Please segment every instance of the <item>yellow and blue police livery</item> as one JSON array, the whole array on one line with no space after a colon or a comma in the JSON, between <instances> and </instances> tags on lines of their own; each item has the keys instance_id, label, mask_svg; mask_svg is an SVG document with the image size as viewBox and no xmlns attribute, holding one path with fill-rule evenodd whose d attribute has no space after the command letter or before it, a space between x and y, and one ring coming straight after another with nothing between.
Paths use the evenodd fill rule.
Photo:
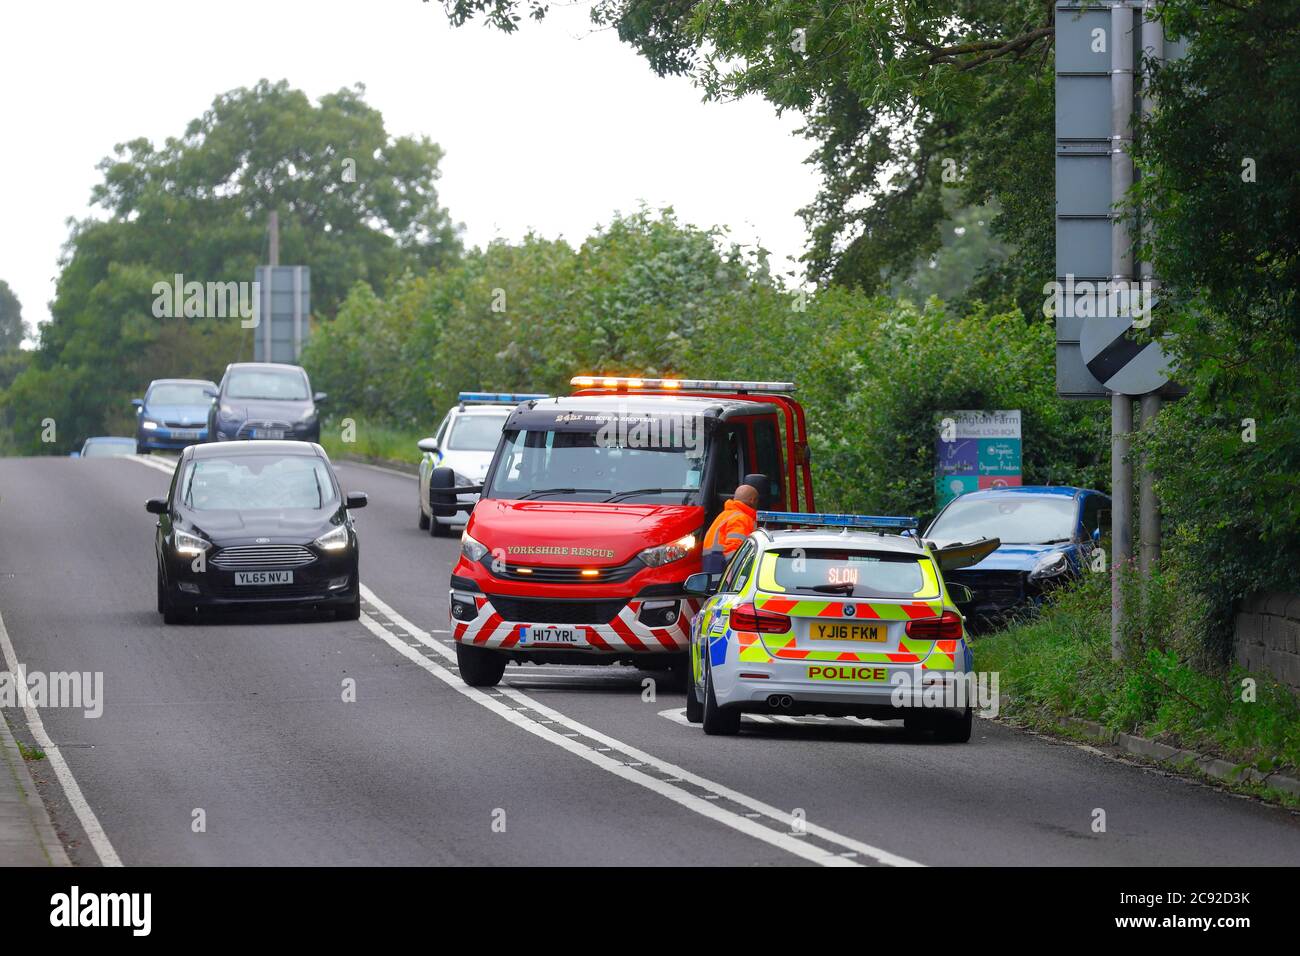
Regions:
<instances>
[{"instance_id":1,"label":"yellow and blue police livery","mask_svg":"<svg viewBox=\"0 0 1300 956\"><path fill-rule=\"evenodd\" d=\"M969 678L973 663L962 616L943 579L942 569L974 562L998 546L996 538L936 550L915 535L915 518L761 511L757 515L757 527L736 552L721 575L697 574L686 581L687 592L708 597L691 627L686 717L710 734L735 734L744 712L902 719L909 729L932 732L940 741L969 741L972 719Z\"/></svg>"}]
</instances>

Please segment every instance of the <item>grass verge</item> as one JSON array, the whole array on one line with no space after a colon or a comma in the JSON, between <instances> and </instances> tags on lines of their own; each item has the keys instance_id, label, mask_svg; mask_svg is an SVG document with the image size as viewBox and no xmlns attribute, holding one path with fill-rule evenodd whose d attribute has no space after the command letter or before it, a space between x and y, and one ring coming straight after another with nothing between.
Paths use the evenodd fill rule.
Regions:
<instances>
[{"instance_id":1,"label":"grass verge","mask_svg":"<svg viewBox=\"0 0 1300 956\"><path fill-rule=\"evenodd\" d=\"M433 432L372 423L368 421L356 419L350 428L344 428L341 422L329 422L321 428L321 444L332 458L347 453L377 460L403 462L417 464L422 456L415 444L421 439L430 436Z\"/></svg>"},{"instance_id":2,"label":"grass verge","mask_svg":"<svg viewBox=\"0 0 1300 956\"><path fill-rule=\"evenodd\" d=\"M1113 662L1110 652L1110 595L1107 575L1091 575L1077 586L1061 592L1037 615L996 634L974 639L976 669L999 673L999 690L1009 698L1003 713L1039 729L1059 734L1058 717L1067 716L1094 721L1113 731L1154 738L1173 746L1213 755L1243 767L1300 777L1300 702L1289 689L1264 675L1250 674L1236 666L1205 662L1196 649L1206 644L1198 630L1206 625L1195 609L1178 603L1176 582L1157 578L1138 593L1134 584L1128 607L1138 609L1126 637L1126 658ZM1294 796L1273 790L1266 795L1293 806L1300 805ZM1260 793L1263 788L1242 782L1241 791Z\"/></svg>"}]
</instances>

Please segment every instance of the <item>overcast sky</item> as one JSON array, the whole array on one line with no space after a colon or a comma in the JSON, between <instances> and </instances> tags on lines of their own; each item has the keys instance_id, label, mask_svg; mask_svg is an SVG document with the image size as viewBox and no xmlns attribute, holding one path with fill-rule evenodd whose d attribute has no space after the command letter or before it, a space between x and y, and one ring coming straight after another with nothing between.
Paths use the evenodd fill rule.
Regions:
<instances>
[{"instance_id":1,"label":"overcast sky","mask_svg":"<svg viewBox=\"0 0 1300 956\"><path fill-rule=\"evenodd\" d=\"M158 144L208 108L216 94L266 78L287 80L313 98L362 81L370 104L382 112L389 134L426 134L446 150L439 195L471 245L521 237L528 229L577 242L614 212L671 203L687 223L726 226L738 242L760 242L774 254L773 267L783 272L803 250L806 232L794 211L812 198L816 181L803 160L811 146L793 133L798 117L779 118L764 100L704 105L697 90L681 78L660 79L611 32L595 32L587 18L588 3L553 7L551 18L507 36L476 23L457 30L448 25L440 1L379 0L375 2L207 0L60 0L0 4L0 276L17 292L27 321L46 321L68 217L85 217L98 162L118 143L143 135Z\"/></svg>"}]
</instances>

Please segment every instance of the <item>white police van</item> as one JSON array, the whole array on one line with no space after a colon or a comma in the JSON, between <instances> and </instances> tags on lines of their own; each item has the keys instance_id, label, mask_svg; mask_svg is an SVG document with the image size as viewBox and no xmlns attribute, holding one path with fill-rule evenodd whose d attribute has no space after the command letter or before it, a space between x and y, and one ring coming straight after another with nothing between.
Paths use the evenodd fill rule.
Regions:
<instances>
[{"instance_id":1,"label":"white police van","mask_svg":"<svg viewBox=\"0 0 1300 956\"><path fill-rule=\"evenodd\" d=\"M498 443L504 423L516 406L525 401L547 398L545 394L462 392L458 394L458 404L448 411L434 436L420 440L417 445L423 454L420 465L418 487L418 527L434 536L450 535L452 525L464 526L478 498L477 494L458 495L457 500L461 507L453 517L435 517L430 506L430 476L436 467L449 467L456 473L456 485L468 487L481 485Z\"/></svg>"}]
</instances>

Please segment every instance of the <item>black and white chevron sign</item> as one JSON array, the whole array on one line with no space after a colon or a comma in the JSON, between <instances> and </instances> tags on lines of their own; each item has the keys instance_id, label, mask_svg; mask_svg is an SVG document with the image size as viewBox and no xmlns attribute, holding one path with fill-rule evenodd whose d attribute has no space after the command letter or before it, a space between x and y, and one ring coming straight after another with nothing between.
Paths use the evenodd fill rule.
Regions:
<instances>
[{"instance_id":1,"label":"black and white chevron sign","mask_svg":"<svg viewBox=\"0 0 1300 956\"><path fill-rule=\"evenodd\" d=\"M1130 317L1096 317L1083 320L1079 344L1082 359L1093 377L1113 393L1132 395L1142 395L1160 388L1169 380L1169 359L1158 342L1138 342L1131 331L1133 321Z\"/></svg>"}]
</instances>

